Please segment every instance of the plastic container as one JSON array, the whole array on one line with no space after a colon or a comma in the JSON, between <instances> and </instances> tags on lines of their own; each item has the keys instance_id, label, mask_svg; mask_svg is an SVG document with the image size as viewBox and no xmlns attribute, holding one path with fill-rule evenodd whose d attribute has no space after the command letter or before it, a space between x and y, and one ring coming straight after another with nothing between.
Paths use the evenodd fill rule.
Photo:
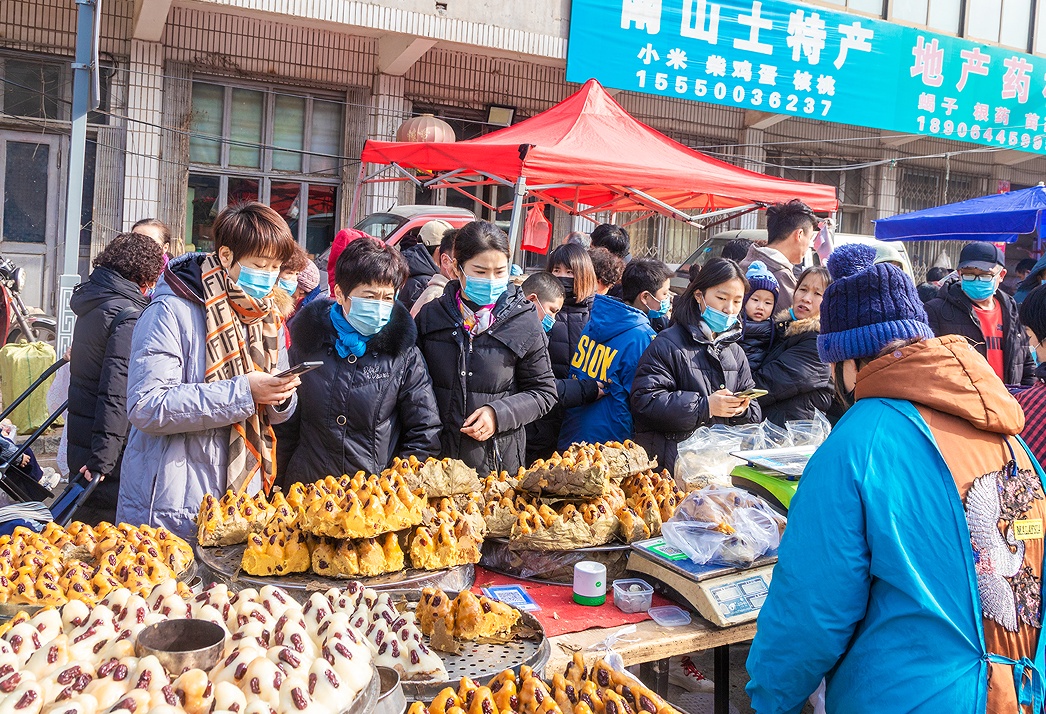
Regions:
<instances>
[{"instance_id":1,"label":"plastic container","mask_svg":"<svg viewBox=\"0 0 1046 714\"><path fill-rule=\"evenodd\" d=\"M645 580L635 578L613 580L614 604L620 611L627 613L634 613L645 612L649 610L652 602L653 588Z\"/></svg>"},{"instance_id":2,"label":"plastic container","mask_svg":"<svg viewBox=\"0 0 1046 714\"><path fill-rule=\"evenodd\" d=\"M673 605L664 606L649 608L648 613L657 624L664 627L675 627L690 624L692 620L690 613L683 609Z\"/></svg>"},{"instance_id":3,"label":"plastic container","mask_svg":"<svg viewBox=\"0 0 1046 714\"><path fill-rule=\"evenodd\" d=\"M600 606L606 602L606 567L601 563L590 561L582 561L575 564L574 568L573 591L573 600L579 604L589 606Z\"/></svg>"}]
</instances>

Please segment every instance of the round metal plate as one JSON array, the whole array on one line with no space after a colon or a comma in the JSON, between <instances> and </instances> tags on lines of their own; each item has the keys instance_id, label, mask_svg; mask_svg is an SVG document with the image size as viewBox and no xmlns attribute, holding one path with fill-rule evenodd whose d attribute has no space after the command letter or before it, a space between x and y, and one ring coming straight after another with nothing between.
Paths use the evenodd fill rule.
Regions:
<instances>
[{"instance_id":1,"label":"round metal plate","mask_svg":"<svg viewBox=\"0 0 1046 714\"><path fill-rule=\"evenodd\" d=\"M410 569L373 577L341 578L323 577L310 572L280 576L252 576L242 572L240 566L246 544L232 546L212 547L195 547L197 559L232 589L259 588L269 585L275 585L285 589L294 597L307 599L310 593L343 586L349 580L356 580L367 587L378 590L432 587L456 591L471 588L475 580L475 567L470 564L437 571Z\"/></svg>"},{"instance_id":2,"label":"round metal plate","mask_svg":"<svg viewBox=\"0 0 1046 714\"><path fill-rule=\"evenodd\" d=\"M46 607L38 604L0 603L0 622L4 622L11 619L16 616L19 612L23 611L32 616ZM178 577L178 580L187 584L192 590L193 586L192 580L197 577L199 570L197 561L195 558Z\"/></svg>"},{"instance_id":3,"label":"round metal plate","mask_svg":"<svg viewBox=\"0 0 1046 714\"><path fill-rule=\"evenodd\" d=\"M541 634L537 639L516 640L506 643L482 643L461 641L462 651L456 654L436 652L441 658L448 673L447 680L410 681L401 679L401 685L408 701L420 701L429 702L442 690L448 686L456 687L461 677L466 676L481 684L485 684L488 680L505 669L513 669L518 676L521 667L527 665L540 674L551 655L550 644L539 621L530 613L522 612L521 623ZM411 609L415 608L420 597L420 591L414 590L394 593L405 597ZM456 597L457 592L444 590L449 597Z\"/></svg>"}]
</instances>

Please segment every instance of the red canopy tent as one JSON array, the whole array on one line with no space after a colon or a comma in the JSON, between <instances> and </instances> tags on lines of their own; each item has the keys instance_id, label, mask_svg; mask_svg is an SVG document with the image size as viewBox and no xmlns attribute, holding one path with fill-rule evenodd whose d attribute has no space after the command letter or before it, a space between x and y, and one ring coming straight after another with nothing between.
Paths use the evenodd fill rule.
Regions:
<instances>
[{"instance_id":1,"label":"red canopy tent","mask_svg":"<svg viewBox=\"0 0 1046 714\"><path fill-rule=\"evenodd\" d=\"M511 238L515 247L525 195L576 215L589 215L602 212L642 212L663 214L705 227L714 216L735 215L798 197L816 211L829 212L837 209L836 189L831 186L786 180L743 169L712 158L676 142L633 118L610 96L594 78L563 102L523 122L475 139L452 143L367 141L362 154L362 162L387 166L362 181L411 181L429 188L461 190L470 186L501 184L515 187ZM383 177L390 167L397 169L399 176Z\"/></svg>"}]
</instances>

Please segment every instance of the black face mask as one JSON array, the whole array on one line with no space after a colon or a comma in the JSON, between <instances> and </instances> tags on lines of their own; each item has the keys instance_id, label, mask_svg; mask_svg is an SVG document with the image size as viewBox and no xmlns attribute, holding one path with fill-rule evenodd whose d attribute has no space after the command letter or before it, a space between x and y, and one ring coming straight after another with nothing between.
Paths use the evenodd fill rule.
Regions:
<instances>
[{"instance_id":1,"label":"black face mask","mask_svg":"<svg viewBox=\"0 0 1046 714\"><path fill-rule=\"evenodd\" d=\"M572 277L568 277L558 276L557 278L563 287L566 294L565 299L568 301L574 301L574 282L576 280Z\"/></svg>"}]
</instances>

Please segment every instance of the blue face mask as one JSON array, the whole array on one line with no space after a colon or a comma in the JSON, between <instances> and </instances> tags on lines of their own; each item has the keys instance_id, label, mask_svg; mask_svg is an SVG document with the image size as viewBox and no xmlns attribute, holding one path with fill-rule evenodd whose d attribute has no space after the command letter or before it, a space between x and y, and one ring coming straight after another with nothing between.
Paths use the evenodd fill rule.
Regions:
<instances>
[{"instance_id":1,"label":"blue face mask","mask_svg":"<svg viewBox=\"0 0 1046 714\"><path fill-rule=\"evenodd\" d=\"M656 310L648 310L648 317L651 319L658 319L666 316L670 308L671 304L670 297L667 296L660 301L659 308Z\"/></svg>"},{"instance_id":2,"label":"blue face mask","mask_svg":"<svg viewBox=\"0 0 1046 714\"><path fill-rule=\"evenodd\" d=\"M285 279L281 278L278 282L279 287L289 294L293 294L297 289L298 284L296 279Z\"/></svg>"},{"instance_id":3,"label":"blue face mask","mask_svg":"<svg viewBox=\"0 0 1046 714\"><path fill-rule=\"evenodd\" d=\"M718 334L726 331L732 327L737 323L737 316L728 314L707 306L702 311L702 318L712 332Z\"/></svg>"},{"instance_id":4,"label":"blue face mask","mask_svg":"<svg viewBox=\"0 0 1046 714\"><path fill-rule=\"evenodd\" d=\"M363 336L369 337L380 331L391 319L394 303L380 300L358 298L351 298L351 303L346 318L350 325Z\"/></svg>"},{"instance_id":5,"label":"blue face mask","mask_svg":"<svg viewBox=\"0 0 1046 714\"><path fill-rule=\"evenodd\" d=\"M555 318L549 314L545 314L542 318L542 322L541 322L543 329L546 333L550 332L553 327L555 323Z\"/></svg>"},{"instance_id":6,"label":"blue face mask","mask_svg":"<svg viewBox=\"0 0 1046 714\"><path fill-rule=\"evenodd\" d=\"M509 277L489 279L464 275L465 283L464 294L467 299L480 306L493 305L507 289Z\"/></svg>"},{"instance_id":7,"label":"blue face mask","mask_svg":"<svg viewBox=\"0 0 1046 714\"><path fill-rule=\"evenodd\" d=\"M996 291L996 285L994 277L990 280L981 280L976 277L970 276L963 276L960 281L962 290L972 301L977 302L986 300L992 297Z\"/></svg>"},{"instance_id":8,"label":"blue face mask","mask_svg":"<svg viewBox=\"0 0 1046 714\"><path fill-rule=\"evenodd\" d=\"M239 275L235 282L246 294L255 299L260 300L264 298L270 293L277 282L279 275L279 270L268 271L252 268L241 264Z\"/></svg>"}]
</instances>

